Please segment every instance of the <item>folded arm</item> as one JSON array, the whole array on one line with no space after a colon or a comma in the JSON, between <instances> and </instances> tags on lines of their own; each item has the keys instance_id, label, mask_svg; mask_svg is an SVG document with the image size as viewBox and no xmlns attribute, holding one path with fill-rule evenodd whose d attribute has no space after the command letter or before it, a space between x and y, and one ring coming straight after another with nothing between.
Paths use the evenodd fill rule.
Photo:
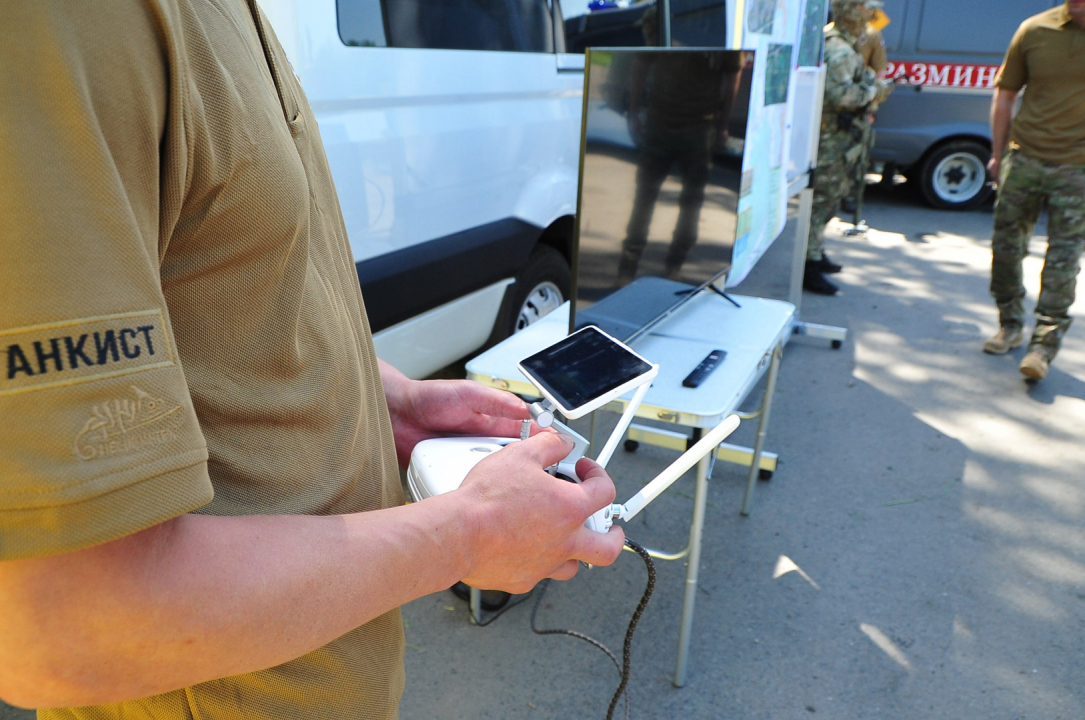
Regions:
<instances>
[{"instance_id":1,"label":"folded arm","mask_svg":"<svg viewBox=\"0 0 1085 720\"><path fill-rule=\"evenodd\" d=\"M825 61L826 69L825 92L824 98L825 106L824 111L833 113L854 111L864 108L876 98L877 92L873 70L867 73L861 57L856 52L839 50L846 43L838 38L829 38L826 42Z\"/></svg>"}]
</instances>

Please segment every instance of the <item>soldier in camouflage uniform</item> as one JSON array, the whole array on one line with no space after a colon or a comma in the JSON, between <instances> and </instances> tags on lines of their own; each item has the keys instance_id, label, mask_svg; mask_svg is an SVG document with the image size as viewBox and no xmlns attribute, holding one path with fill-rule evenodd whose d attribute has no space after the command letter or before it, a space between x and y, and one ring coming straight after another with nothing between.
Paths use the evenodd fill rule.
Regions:
<instances>
[{"instance_id":1,"label":"soldier in camouflage uniform","mask_svg":"<svg viewBox=\"0 0 1085 720\"><path fill-rule=\"evenodd\" d=\"M871 130L867 107L886 93L887 84L877 80L874 72L868 68L856 48L864 30L863 0L833 0L834 24L826 30L824 59L826 75L817 166L803 286L808 291L829 295L835 294L839 288L824 277L823 273L839 272L840 266L828 260L824 253L824 230L829 220L836 214L841 200L849 195L853 182L855 165L863 159L865 135Z\"/></svg>"},{"instance_id":2,"label":"soldier in camouflage uniform","mask_svg":"<svg viewBox=\"0 0 1085 720\"><path fill-rule=\"evenodd\" d=\"M883 78L888 62L884 39L880 30L871 23L884 6L883 0L864 0L862 6L865 23L864 32L858 43L857 50L863 57L865 64L873 70L879 79ZM863 200L865 192L865 177L870 165L870 158L876 139L876 133L872 127L880 104L886 97L882 97L879 101L872 102L868 109L870 123L865 134L863 155L853 168L854 187L851 194L843 203L843 210L854 213L853 221L857 228L864 222L862 218ZM887 96L894 86L888 83L882 92Z\"/></svg>"},{"instance_id":3,"label":"soldier in camouflage uniform","mask_svg":"<svg viewBox=\"0 0 1085 720\"><path fill-rule=\"evenodd\" d=\"M1035 311L1036 323L1026 355L1018 368L1029 379L1043 380L1071 322L1068 311L1075 298L1076 277L1085 239L1085 69L1070 60L1085 38L1085 0L1069 0L1066 4L1027 19L1016 32L996 81L996 91L992 105L992 158L987 168L1001 183L995 211L992 250L991 292L999 309L1000 331L982 346L986 353L1003 354L1023 344L1025 290L1022 281L1022 261L1028 252L1028 242L1041 211L1046 207L1048 214L1048 247L1041 279L1041 290ZM1027 84L1017 118L1011 115L1018 93ZM1003 156L1008 141L1012 141L1009 152Z\"/></svg>"}]
</instances>

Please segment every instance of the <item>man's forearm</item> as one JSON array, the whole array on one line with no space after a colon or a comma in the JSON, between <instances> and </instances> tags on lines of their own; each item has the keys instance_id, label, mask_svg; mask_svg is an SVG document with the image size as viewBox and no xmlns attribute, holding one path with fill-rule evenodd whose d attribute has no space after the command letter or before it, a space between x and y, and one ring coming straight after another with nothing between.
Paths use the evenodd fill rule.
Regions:
<instances>
[{"instance_id":1,"label":"man's forearm","mask_svg":"<svg viewBox=\"0 0 1085 720\"><path fill-rule=\"evenodd\" d=\"M395 399L404 393L412 381L396 368L390 364L383 360L378 358L378 365L383 388L390 404Z\"/></svg>"},{"instance_id":2,"label":"man's forearm","mask_svg":"<svg viewBox=\"0 0 1085 720\"><path fill-rule=\"evenodd\" d=\"M575 575L579 561L607 566L621 553L623 534L617 526L604 535L584 528L585 518L614 501L615 488L603 469L584 457L576 466L581 483L568 483L544 471L569 453L573 443L559 434L542 432L480 460L455 491L414 504L352 515L219 517L187 515L106 544L57 556L0 562L0 698L19 706L44 707L102 704L149 696L209 680L271 667L307 653L399 605L462 580L474 586L524 593L545 577L563 580ZM475 386L448 383L451 404ZM500 405L508 399L483 391L484 396ZM517 414L528 415L521 401L515 399Z\"/></svg>"},{"instance_id":3,"label":"man's forearm","mask_svg":"<svg viewBox=\"0 0 1085 720\"><path fill-rule=\"evenodd\" d=\"M1017 94L1001 88L996 88L992 101L990 116L992 139L992 156L999 159L1004 153L1008 144L1010 127L1012 122L1012 113Z\"/></svg>"},{"instance_id":4,"label":"man's forearm","mask_svg":"<svg viewBox=\"0 0 1085 720\"><path fill-rule=\"evenodd\" d=\"M450 495L411 506L353 515L324 517L298 516L220 517L189 515L111 543L62 556L0 563L0 698L25 706L72 706L107 703L143 697L213 679L274 666L311 651L362 624L417 597L448 587L468 572L471 523Z\"/></svg>"}]
</instances>

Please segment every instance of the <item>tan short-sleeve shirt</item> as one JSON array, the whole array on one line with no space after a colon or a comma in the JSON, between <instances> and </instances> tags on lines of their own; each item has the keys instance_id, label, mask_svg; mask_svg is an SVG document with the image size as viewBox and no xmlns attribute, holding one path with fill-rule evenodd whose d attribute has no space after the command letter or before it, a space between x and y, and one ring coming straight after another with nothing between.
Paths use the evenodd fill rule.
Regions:
<instances>
[{"instance_id":1,"label":"tan short-sleeve shirt","mask_svg":"<svg viewBox=\"0 0 1085 720\"><path fill-rule=\"evenodd\" d=\"M1026 19L1014 35L996 80L996 86L1014 92L1024 89L1020 110L1014 119L1011 130L1011 141L1027 155L1046 162L1072 164L1085 164L1085 30L1071 20L1065 4Z\"/></svg>"},{"instance_id":2,"label":"tan short-sleeve shirt","mask_svg":"<svg viewBox=\"0 0 1085 720\"><path fill-rule=\"evenodd\" d=\"M302 90L266 20L252 15L247 0L116 0L93 4L16 0L0 4L0 256L0 398L0 560L62 553L112 540L189 511L216 514L333 514L377 509L402 503L390 424L345 229L315 122ZM301 659L267 670L117 706L40 713L46 718L393 718L403 685L401 624L393 611Z\"/></svg>"}]
</instances>

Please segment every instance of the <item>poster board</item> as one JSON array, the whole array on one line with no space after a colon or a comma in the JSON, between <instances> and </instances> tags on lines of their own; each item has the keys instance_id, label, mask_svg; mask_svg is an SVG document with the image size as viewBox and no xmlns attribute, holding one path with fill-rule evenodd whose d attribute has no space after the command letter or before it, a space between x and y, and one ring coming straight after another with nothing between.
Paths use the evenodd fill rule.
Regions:
<instances>
[{"instance_id":1,"label":"poster board","mask_svg":"<svg viewBox=\"0 0 1085 720\"><path fill-rule=\"evenodd\" d=\"M824 48L824 26L827 20L829 0L805 0L796 71L793 80L795 87L794 108L790 155L787 175L789 183L816 166L821 111L825 72L822 63Z\"/></svg>"},{"instance_id":2,"label":"poster board","mask_svg":"<svg viewBox=\"0 0 1085 720\"><path fill-rule=\"evenodd\" d=\"M755 50L757 59L753 71L747 134L742 173L742 188L740 193L738 228L727 285L732 286L742 282L756 263L787 224L788 172L791 161L792 124L796 105L796 77L802 32L805 27L804 0L737 0L728 16L733 33L730 40L737 49Z\"/></svg>"}]
</instances>

